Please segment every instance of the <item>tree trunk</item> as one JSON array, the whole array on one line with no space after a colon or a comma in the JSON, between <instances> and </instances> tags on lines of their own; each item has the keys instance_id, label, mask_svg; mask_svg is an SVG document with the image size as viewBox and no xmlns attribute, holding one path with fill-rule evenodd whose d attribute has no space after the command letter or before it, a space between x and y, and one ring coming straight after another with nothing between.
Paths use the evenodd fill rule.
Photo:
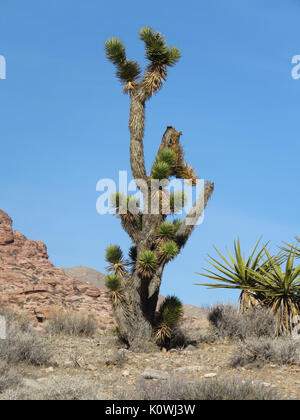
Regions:
<instances>
[{"instance_id":1,"label":"tree trunk","mask_svg":"<svg viewBox=\"0 0 300 420\"><path fill-rule=\"evenodd\" d=\"M120 335L128 344L133 351L150 352L157 350L154 337L154 331L155 315L158 299L158 289L151 296L149 292L150 288L149 286L154 279L158 285L157 275L153 276L153 278L149 280L141 279L138 274L135 272L126 277L126 284L122 293L123 295L123 300L114 307L116 319L119 329Z\"/></svg>"}]
</instances>

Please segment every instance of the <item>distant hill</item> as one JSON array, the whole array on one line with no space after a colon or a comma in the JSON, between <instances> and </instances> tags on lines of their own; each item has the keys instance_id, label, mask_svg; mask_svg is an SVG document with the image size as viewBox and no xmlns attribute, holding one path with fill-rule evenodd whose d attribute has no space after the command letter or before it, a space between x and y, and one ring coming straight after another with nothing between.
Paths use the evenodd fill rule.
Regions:
<instances>
[{"instance_id":1,"label":"distant hill","mask_svg":"<svg viewBox=\"0 0 300 420\"><path fill-rule=\"evenodd\" d=\"M82 266L76 266L72 268L64 268L64 271L66 275L73 278L78 281L82 282L86 282L100 289L108 291L105 285L105 275L102 273L94 269L88 267Z\"/></svg>"}]
</instances>

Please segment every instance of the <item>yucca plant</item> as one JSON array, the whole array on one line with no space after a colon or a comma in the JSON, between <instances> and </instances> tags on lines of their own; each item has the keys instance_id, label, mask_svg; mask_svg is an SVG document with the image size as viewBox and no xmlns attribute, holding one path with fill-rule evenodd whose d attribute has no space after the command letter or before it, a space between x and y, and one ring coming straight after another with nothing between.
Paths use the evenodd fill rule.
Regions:
<instances>
[{"instance_id":1,"label":"yucca plant","mask_svg":"<svg viewBox=\"0 0 300 420\"><path fill-rule=\"evenodd\" d=\"M295 250L291 250L288 256L283 270L277 258L270 255L269 250L265 250L267 260L265 264L261 266L259 270L254 271L250 271L256 283L256 288L252 287L254 292L259 291L263 304L269 307L271 311L275 314L277 322L277 335L291 334L294 325L299 323L300 307L300 265L294 267L294 263L296 254Z\"/></svg>"},{"instance_id":2,"label":"yucca plant","mask_svg":"<svg viewBox=\"0 0 300 420\"><path fill-rule=\"evenodd\" d=\"M166 340L171 338L172 329L179 323L183 315L183 306L181 301L175 296L167 296L164 301L161 305L158 312L157 317L156 324L155 337L158 344L162 345L166 343Z\"/></svg>"},{"instance_id":3,"label":"yucca plant","mask_svg":"<svg viewBox=\"0 0 300 420\"><path fill-rule=\"evenodd\" d=\"M176 257L179 251L178 245L173 241L168 241L163 243L162 243L159 249L160 258L164 261L167 262L171 260Z\"/></svg>"},{"instance_id":4,"label":"yucca plant","mask_svg":"<svg viewBox=\"0 0 300 420\"><path fill-rule=\"evenodd\" d=\"M149 250L145 250L140 256L138 260L138 271L142 278L151 278L153 274L155 271L157 264L157 259L156 255L153 251Z\"/></svg>"},{"instance_id":5,"label":"yucca plant","mask_svg":"<svg viewBox=\"0 0 300 420\"><path fill-rule=\"evenodd\" d=\"M125 269L126 263L123 259L123 253L121 249L118 245L110 245L110 246L106 248L105 260L110 263L112 264L105 269L108 271L114 271L116 275L117 274L122 274L126 271Z\"/></svg>"},{"instance_id":6,"label":"yucca plant","mask_svg":"<svg viewBox=\"0 0 300 420\"><path fill-rule=\"evenodd\" d=\"M295 238L297 242L296 244L292 244L284 242L285 245L279 248L285 253L283 254L287 259L291 252L291 251L295 253L295 258L300 258L300 238L299 236L295 236Z\"/></svg>"},{"instance_id":7,"label":"yucca plant","mask_svg":"<svg viewBox=\"0 0 300 420\"><path fill-rule=\"evenodd\" d=\"M257 287L257 283L253 273L256 272L260 272L262 264L264 264L263 257L265 253L266 247L265 245L259 249L260 240L257 241L251 254L247 259L242 254L239 239L234 242L234 255L227 250L228 257L227 258L216 248L214 248L221 259L220 261L219 261L211 256L209 256L208 262L217 272L206 269L205 268L203 273L196 273L198 274L211 279L216 280L221 283L196 283L196 285L200 285L207 286L211 288L225 288L242 290L238 302L239 310L244 311L260 304L261 298L261 292Z\"/></svg>"},{"instance_id":8,"label":"yucca plant","mask_svg":"<svg viewBox=\"0 0 300 420\"><path fill-rule=\"evenodd\" d=\"M119 276L115 274L110 274L105 277L105 284L106 286L109 290L109 294L113 304L115 305L122 302L123 300L122 290L121 285L121 280Z\"/></svg>"},{"instance_id":9,"label":"yucca plant","mask_svg":"<svg viewBox=\"0 0 300 420\"><path fill-rule=\"evenodd\" d=\"M158 229L158 234L160 238L167 239L171 239L174 237L175 231L175 227L173 223L169 222L166 221L161 224Z\"/></svg>"},{"instance_id":10,"label":"yucca plant","mask_svg":"<svg viewBox=\"0 0 300 420\"><path fill-rule=\"evenodd\" d=\"M120 334L132 350L147 352L156 349L154 336L157 304L162 277L165 265L175 257L183 248L197 224L198 217L195 218L195 223L189 223L194 214L201 216L214 190L214 184L206 180L204 188L204 196L199 197L186 216L181 222L170 223L166 220L170 213L181 212L185 201L185 196L181 191L170 195L168 188L171 177L195 180L196 174L185 160L181 139L182 132L177 130L172 126L168 126L163 134L154 162L147 174L143 147L146 103L162 86L167 77L168 69L172 67L179 61L181 53L178 48L167 44L162 34L149 27L143 27L138 36L143 41L147 65L143 74L137 62L128 59L125 47L118 38L113 38L105 42L105 54L116 68L116 75L123 85L123 91L129 95L130 105L129 127L130 135L130 161L133 177L142 195L143 210L136 198L129 198L119 192L111 196L111 204L121 221L121 225L131 238L133 246L129 252L129 263L120 255L110 263L109 269L119 276L122 282L122 302L115 305L114 310ZM156 187L145 192L142 185ZM166 242L162 250L161 245ZM164 221L170 224L163 225ZM117 143L111 147L116 148Z\"/></svg>"}]
</instances>

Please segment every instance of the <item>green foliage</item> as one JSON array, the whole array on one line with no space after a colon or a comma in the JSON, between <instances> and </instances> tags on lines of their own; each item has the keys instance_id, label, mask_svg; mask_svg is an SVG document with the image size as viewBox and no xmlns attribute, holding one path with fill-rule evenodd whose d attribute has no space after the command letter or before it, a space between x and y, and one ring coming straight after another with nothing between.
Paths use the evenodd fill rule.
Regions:
<instances>
[{"instance_id":1,"label":"green foliage","mask_svg":"<svg viewBox=\"0 0 300 420\"><path fill-rule=\"evenodd\" d=\"M156 254L152 251L150 250L146 250L140 255L139 262L142 267L147 270L154 270L156 266L157 260Z\"/></svg>"},{"instance_id":2,"label":"green foliage","mask_svg":"<svg viewBox=\"0 0 300 420\"><path fill-rule=\"evenodd\" d=\"M170 239L174 237L175 231L175 227L173 223L169 222L164 222L159 226L158 231L158 233L160 237Z\"/></svg>"},{"instance_id":3,"label":"green foliage","mask_svg":"<svg viewBox=\"0 0 300 420\"><path fill-rule=\"evenodd\" d=\"M159 309L159 319L160 323L165 323L168 327L173 328L178 324L183 314L183 306L181 301L175 296L167 296L162 304Z\"/></svg>"},{"instance_id":4,"label":"green foliage","mask_svg":"<svg viewBox=\"0 0 300 420\"><path fill-rule=\"evenodd\" d=\"M295 251L291 250L289 254L283 271L277 259L270 255L268 251L265 250L268 261L267 267L262 266L259 271L253 271L252 274L256 283L256 287L252 289L264 296L263 302L269 306L275 314L277 318L277 333L279 334L290 333L293 325L293 318L298 316L300 313L300 265L294 268Z\"/></svg>"},{"instance_id":5,"label":"green foliage","mask_svg":"<svg viewBox=\"0 0 300 420\"><path fill-rule=\"evenodd\" d=\"M127 204L127 198L123 193L117 192L115 193L113 193L110 197L110 206L113 208L119 209L123 208L122 209L126 208Z\"/></svg>"},{"instance_id":6,"label":"green foliage","mask_svg":"<svg viewBox=\"0 0 300 420\"><path fill-rule=\"evenodd\" d=\"M170 168L169 164L163 161L159 161L153 164L152 170L151 177L158 180L167 179L170 175Z\"/></svg>"},{"instance_id":7,"label":"green foliage","mask_svg":"<svg viewBox=\"0 0 300 420\"><path fill-rule=\"evenodd\" d=\"M182 191L176 191L175 193L171 193L170 196L170 208L171 212L176 213L181 212L182 208L185 206L188 201L188 198L186 194Z\"/></svg>"},{"instance_id":8,"label":"green foliage","mask_svg":"<svg viewBox=\"0 0 300 420\"><path fill-rule=\"evenodd\" d=\"M181 56L180 50L176 47L170 47L166 44L163 36L158 32L154 32L151 27L145 27L141 29L139 36L145 43L146 59L150 61L153 65L159 65L174 66L179 60Z\"/></svg>"},{"instance_id":9,"label":"green foliage","mask_svg":"<svg viewBox=\"0 0 300 420\"><path fill-rule=\"evenodd\" d=\"M259 240L247 261L241 252L239 240L234 244L235 254L233 257L228 250L229 261L217 250L216 250L223 261L220 262L211 257L209 263L219 272L215 272L205 269L206 273L197 273L207 277L216 280L222 283L211 283L201 284L215 288L229 288L242 290L240 297L240 309L244 310L261 304L269 308L275 314L277 322L276 333L279 335L292 332L293 323L300 322L296 320L300 313L300 265L295 267L294 266L296 251L290 248L283 270L281 266L283 263L282 254L271 256L265 245L260 251L257 251Z\"/></svg>"},{"instance_id":10,"label":"green foliage","mask_svg":"<svg viewBox=\"0 0 300 420\"><path fill-rule=\"evenodd\" d=\"M137 260L137 246L134 245L130 247L129 252L129 257L132 263L135 263Z\"/></svg>"},{"instance_id":11,"label":"green foliage","mask_svg":"<svg viewBox=\"0 0 300 420\"><path fill-rule=\"evenodd\" d=\"M105 283L107 288L112 291L116 291L120 289L121 285L121 280L119 276L114 274L108 274L105 279Z\"/></svg>"},{"instance_id":12,"label":"green foliage","mask_svg":"<svg viewBox=\"0 0 300 420\"><path fill-rule=\"evenodd\" d=\"M123 253L121 249L118 245L111 245L106 248L106 252L105 257L106 261L112 264L116 264L120 262L123 258Z\"/></svg>"},{"instance_id":13,"label":"green foliage","mask_svg":"<svg viewBox=\"0 0 300 420\"><path fill-rule=\"evenodd\" d=\"M183 222L182 220L178 219L174 219L173 222L175 233L178 231Z\"/></svg>"},{"instance_id":14,"label":"green foliage","mask_svg":"<svg viewBox=\"0 0 300 420\"><path fill-rule=\"evenodd\" d=\"M136 61L131 61L126 59L126 54L125 47L121 41L117 38L111 38L105 42L105 48L106 56L117 68L116 74L122 83L126 83L136 81L141 73L141 69Z\"/></svg>"},{"instance_id":15,"label":"green foliage","mask_svg":"<svg viewBox=\"0 0 300 420\"><path fill-rule=\"evenodd\" d=\"M121 41L117 38L113 37L105 42L105 49L106 57L115 65L119 66L123 64L126 60L126 56L125 47Z\"/></svg>"},{"instance_id":16,"label":"green foliage","mask_svg":"<svg viewBox=\"0 0 300 420\"><path fill-rule=\"evenodd\" d=\"M161 162L165 162L171 167L173 166L175 162L176 156L175 152L173 150L166 147L159 152L158 156L157 161Z\"/></svg>"},{"instance_id":17,"label":"green foliage","mask_svg":"<svg viewBox=\"0 0 300 420\"><path fill-rule=\"evenodd\" d=\"M168 241L164 243L163 243L161 247L160 251L162 255L166 261L169 261L174 258L178 254L179 250L178 245L173 241Z\"/></svg>"}]
</instances>

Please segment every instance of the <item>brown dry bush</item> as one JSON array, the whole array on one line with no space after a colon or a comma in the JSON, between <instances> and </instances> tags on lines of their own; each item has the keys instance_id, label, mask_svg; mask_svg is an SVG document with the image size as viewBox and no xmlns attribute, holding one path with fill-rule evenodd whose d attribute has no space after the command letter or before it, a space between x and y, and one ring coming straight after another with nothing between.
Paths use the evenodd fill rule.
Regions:
<instances>
[{"instance_id":1,"label":"brown dry bush","mask_svg":"<svg viewBox=\"0 0 300 420\"><path fill-rule=\"evenodd\" d=\"M237 380L225 378L219 378L210 380L206 380L198 382L186 382L178 378L174 378L167 381L156 382L154 387L152 381L141 379L137 385L136 389L132 392L126 393L125 391L120 397L127 400L135 399L140 400L275 400L279 399L279 395L273 390L268 389L262 385L256 384L238 382Z\"/></svg>"},{"instance_id":2,"label":"brown dry bush","mask_svg":"<svg viewBox=\"0 0 300 420\"><path fill-rule=\"evenodd\" d=\"M300 343L287 337L285 337L274 339L263 337L257 339L248 339L240 343L231 358L230 363L232 367L243 366L254 363L259 366L269 362L275 363L279 365L300 365Z\"/></svg>"},{"instance_id":3,"label":"brown dry bush","mask_svg":"<svg viewBox=\"0 0 300 420\"><path fill-rule=\"evenodd\" d=\"M51 317L48 324L46 329L49 334L61 334L79 337L90 337L94 335L97 330L97 324L93 316L89 315L85 315L78 313L69 311L67 312L55 312Z\"/></svg>"},{"instance_id":4,"label":"brown dry bush","mask_svg":"<svg viewBox=\"0 0 300 420\"><path fill-rule=\"evenodd\" d=\"M244 340L251 337L275 337L276 325L275 316L266 309L262 307L250 310L243 313L238 313L232 305L217 304L211 308L208 315L208 319L217 336L222 339L226 338Z\"/></svg>"}]
</instances>

